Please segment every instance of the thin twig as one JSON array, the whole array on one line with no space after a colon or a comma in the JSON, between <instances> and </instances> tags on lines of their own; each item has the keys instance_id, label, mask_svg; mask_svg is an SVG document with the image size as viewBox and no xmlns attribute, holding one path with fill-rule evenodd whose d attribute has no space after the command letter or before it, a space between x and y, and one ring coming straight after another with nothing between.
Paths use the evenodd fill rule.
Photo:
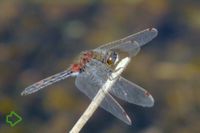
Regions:
<instances>
[{"instance_id":1,"label":"thin twig","mask_svg":"<svg viewBox=\"0 0 200 133\"><path fill-rule=\"evenodd\" d=\"M130 59L131 58L127 57L125 58L120 61L115 69L115 70L107 80L105 83L102 87L98 92L88 107L79 119L72 129L71 129L70 133L79 133L80 131L92 115L101 103L103 100L105 96L109 91L114 84L117 80L130 61Z\"/></svg>"}]
</instances>

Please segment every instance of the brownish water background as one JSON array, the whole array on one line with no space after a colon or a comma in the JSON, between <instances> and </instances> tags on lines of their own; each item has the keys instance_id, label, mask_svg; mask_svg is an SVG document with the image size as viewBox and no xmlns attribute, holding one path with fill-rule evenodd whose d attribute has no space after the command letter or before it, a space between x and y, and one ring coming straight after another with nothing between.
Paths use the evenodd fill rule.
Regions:
<instances>
[{"instance_id":1,"label":"brownish water background","mask_svg":"<svg viewBox=\"0 0 200 133\"><path fill-rule=\"evenodd\" d=\"M129 104L119 100L133 121L133 126L128 126L102 109L98 109L94 116L89 121L82 131L84 133L192 133L200 133L200 81L200 44L200 2L197 0L148 0L137 0L133 1L129 0L115 2L110 0L108 1L89 0L80 2L64 0L59 0L55 1L51 0L0 0L0 115L0 133L61 133L69 131L89 104L89 99L76 89L73 78L65 80L49 87L35 94L24 97L20 96L21 91L29 85L41 79L66 69L70 64L75 56L81 51L98 47L102 44L128 35L150 27L154 27L158 29L159 33L158 37L148 44L143 47L141 51L133 60L129 65L123 76L148 90L155 97L155 105L151 108L144 108ZM4 115L13 110L17 112L23 117L23 122L12 128L5 124Z\"/></svg>"}]
</instances>

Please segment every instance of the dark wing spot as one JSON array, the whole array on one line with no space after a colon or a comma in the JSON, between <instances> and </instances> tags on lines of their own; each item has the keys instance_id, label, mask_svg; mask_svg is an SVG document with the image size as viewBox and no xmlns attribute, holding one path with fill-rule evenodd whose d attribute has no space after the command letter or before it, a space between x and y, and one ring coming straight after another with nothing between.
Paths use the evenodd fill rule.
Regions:
<instances>
[{"instance_id":1,"label":"dark wing spot","mask_svg":"<svg viewBox=\"0 0 200 133\"><path fill-rule=\"evenodd\" d=\"M146 94L144 95L149 97L150 95L151 94L147 91L144 93Z\"/></svg>"},{"instance_id":2,"label":"dark wing spot","mask_svg":"<svg viewBox=\"0 0 200 133\"><path fill-rule=\"evenodd\" d=\"M154 29L152 28L147 29L150 31L151 31Z\"/></svg>"}]
</instances>

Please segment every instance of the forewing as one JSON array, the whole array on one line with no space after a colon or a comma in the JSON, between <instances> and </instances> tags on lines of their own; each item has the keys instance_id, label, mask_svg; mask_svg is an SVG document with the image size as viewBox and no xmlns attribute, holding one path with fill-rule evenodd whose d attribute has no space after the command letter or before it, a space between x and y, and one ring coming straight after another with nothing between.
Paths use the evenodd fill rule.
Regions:
<instances>
[{"instance_id":1,"label":"forewing","mask_svg":"<svg viewBox=\"0 0 200 133\"><path fill-rule=\"evenodd\" d=\"M72 75L72 72L70 70L66 70L66 71L61 72L51 76L35 83L31 85L26 88L25 89L21 94L22 95L26 95L34 93L40 90L41 89L46 87L50 85L66 78Z\"/></svg>"},{"instance_id":2,"label":"forewing","mask_svg":"<svg viewBox=\"0 0 200 133\"><path fill-rule=\"evenodd\" d=\"M124 52L129 54L127 55L131 57L137 55L137 52L138 54L140 50L140 46L135 40L134 42L130 41L126 41L128 42L122 42L124 43L120 45L116 45L111 48L113 49L105 49L97 48L93 50L98 51L99 51L100 54L103 50L104 51L115 50L115 51L120 52Z\"/></svg>"},{"instance_id":3,"label":"forewing","mask_svg":"<svg viewBox=\"0 0 200 133\"><path fill-rule=\"evenodd\" d=\"M75 83L78 89L91 99L93 99L103 84L105 83L107 75L105 74L102 74L103 72L101 68L105 66L104 65L98 61L92 60L86 67L84 72L80 73L77 77ZM127 114L117 101L108 93L103 100L100 106L104 109L112 114L121 120L130 125L131 125L131 121ZM102 75L100 75L101 72ZM100 73L98 73L99 71ZM103 77L101 76L103 75Z\"/></svg>"},{"instance_id":4,"label":"forewing","mask_svg":"<svg viewBox=\"0 0 200 133\"><path fill-rule=\"evenodd\" d=\"M123 51L128 53L130 57L137 55L137 52L138 54L140 50L140 46L136 41L132 42L133 41L127 41L126 43L125 41L123 45L119 45L117 46L112 48L113 50L116 49Z\"/></svg>"},{"instance_id":5,"label":"forewing","mask_svg":"<svg viewBox=\"0 0 200 133\"><path fill-rule=\"evenodd\" d=\"M120 77L117 81L112 88L110 92L119 98L128 102L131 103L145 107L152 107L154 104L154 100L150 93L146 91L146 90L141 87L122 77Z\"/></svg>"},{"instance_id":6,"label":"forewing","mask_svg":"<svg viewBox=\"0 0 200 133\"><path fill-rule=\"evenodd\" d=\"M119 40L114 41L103 45L97 48L104 49L109 49L107 50L114 49L115 49L119 47L123 47L120 45L124 45L125 43L131 41L129 42L134 42L136 41L139 45L140 47L151 41L151 40L157 36L158 32L155 28L150 28L146 29L137 33L131 35L126 37Z\"/></svg>"}]
</instances>

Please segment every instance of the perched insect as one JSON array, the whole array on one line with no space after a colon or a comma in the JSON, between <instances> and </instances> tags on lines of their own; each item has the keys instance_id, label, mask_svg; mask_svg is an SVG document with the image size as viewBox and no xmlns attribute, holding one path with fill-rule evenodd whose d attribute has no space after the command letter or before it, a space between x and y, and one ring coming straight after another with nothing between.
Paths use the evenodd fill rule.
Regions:
<instances>
[{"instance_id":1,"label":"perched insect","mask_svg":"<svg viewBox=\"0 0 200 133\"><path fill-rule=\"evenodd\" d=\"M108 75L113 72L112 66L116 65L120 59L119 54L117 51L121 51L125 53L131 57L136 55L140 51L140 47L151 41L152 39L156 37L158 33L155 28L151 28L144 30L135 34L131 35L119 40L108 43L99 47L95 49L86 51L81 53L79 59L74 63L66 70L35 83L32 85L27 87L20 95L27 95L35 92L47 86L64 79L70 76L76 76L75 84L77 88L81 91L91 99L95 96L98 91L106 81L108 79ZM111 89L109 93L105 97L100 106L112 114L126 123L130 125L131 121L124 109L120 105L112 96L113 95L121 99L131 103L145 107L150 107L154 105L154 100L150 93L141 87L126 79L122 77L120 77Z\"/></svg>"}]
</instances>

